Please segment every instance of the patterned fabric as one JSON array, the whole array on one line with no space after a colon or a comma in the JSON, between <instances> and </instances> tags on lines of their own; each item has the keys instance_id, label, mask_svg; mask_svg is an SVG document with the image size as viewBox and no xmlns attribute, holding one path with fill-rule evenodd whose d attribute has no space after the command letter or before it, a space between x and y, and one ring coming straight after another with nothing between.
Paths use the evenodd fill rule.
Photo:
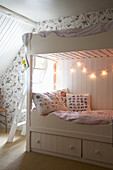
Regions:
<instances>
[{"instance_id":1,"label":"patterned fabric","mask_svg":"<svg viewBox=\"0 0 113 170\"><path fill-rule=\"evenodd\" d=\"M67 106L69 109L70 110L79 112L77 111L86 111L91 110L90 105L90 95L88 94L66 94L66 99L67 103L66 101Z\"/></svg>"},{"instance_id":2,"label":"patterned fabric","mask_svg":"<svg viewBox=\"0 0 113 170\"><path fill-rule=\"evenodd\" d=\"M38 110L38 111L40 115L44 115L48 114L53 111L58 110L67 110L67 108L61 103L60 102L57 96L58 96L58 92L56 91L52 91L54 92L37 93L33 93L33 100L37 110Z\"/></svg>"},{"instance_id":3,"label":"patterned fabric","mask_svg":"<svg viewBox=\"0 0 113 170\"><path fill-rule=\"evenodd\" d=\"M8 125L11 125L14 117L17 106L18 101L19 101L22 90L24 85L25 77L24 71L23 68L21 61L23 56L25 56L24 48L22 47L17 55L13 60L11 64L7 69L5 73L5 74L2 75L0 79L1 91L1 96L2 100L1 101L2 107L7 109ZM22 121L26 120L26 114L24 113L22 113L20 117L20 121Z\"/></svg>"},{"instance_id":4,"label":"patterned fabric","mask_svg":"<svg viewBox=\"0 0 113 170\"><path fill-rule=\"evenodd\" d=\"M49 31L63 30L67 29L80 28L85 28L89 26L92 26L96 24L102 23L106 23L112 20L113 20L113 8L111 9L103 10L96 12L92 12L84 14L79 14L72 16L71 16L60 18L53 20L42 21L37 23L37 30L38 32Z\"/></svg>"},{"instance_id":5,"label":"patterned fabric","mask_svg":"<svg viewBox=\"0 0 113 170\"><path fill-rule=\"evenodd\" d=\"M58 90L58 98L61 104L66 106L66 94L70 92L69 91L66 87L66 89Z\"/></svg>"},{"instance_id":6,"label":"patterned fabric","mask_svg":"<svg viewBox=\"0 0 113 170\"><path fill-rule=\"evenodd\" d=\"M56 111L51 113L51 114L55 114L57 116L61 119L68 121L73 121L79 123L85 124L98 125L102 125L106 124L113 123L113 110L95 110L93 111L84 111L80 112L66 111Z\"/></svg>"}]
</instances>

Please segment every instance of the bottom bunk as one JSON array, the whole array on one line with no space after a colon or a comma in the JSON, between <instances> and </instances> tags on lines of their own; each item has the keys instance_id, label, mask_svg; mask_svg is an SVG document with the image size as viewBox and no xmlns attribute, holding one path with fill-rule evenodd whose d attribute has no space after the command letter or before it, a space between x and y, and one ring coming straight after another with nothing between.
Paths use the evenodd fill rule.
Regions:
<instances>
[{"instance_id":1,"label":"bottom bunk","mask_svg":"<svg viewBox=\"0 0 113 170\"><path fill-rule=\"evenodd\" d=\"M55 114L50 114L47 116L41 116L36 112L38 111L32 111L31 114L31 126L28 127L29 138L30 148L29 148L31 151L38 152L51 155L58 156L62 157L76 160L90 163L106 167L113 168L113 157L112 136L112 124L100 125L94 125L80 124L73 122L66 121L58 118Z\"/></svg>"}]
</instances>

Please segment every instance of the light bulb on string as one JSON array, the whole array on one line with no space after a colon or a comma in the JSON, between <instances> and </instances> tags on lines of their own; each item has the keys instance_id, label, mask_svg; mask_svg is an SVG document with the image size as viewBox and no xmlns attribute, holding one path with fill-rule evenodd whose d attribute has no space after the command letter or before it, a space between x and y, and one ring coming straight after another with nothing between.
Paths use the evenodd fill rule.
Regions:
<instances>
[{"instance_id":1,"label":"light bulb on string","mask_svg":"<svg viewBox=\"0 0 113 170\"><path fill-rule=\"evenodd\" d=\"M72 68L70 69L71 73L75 72L75 70L76 69Z\"/></svg>"},{"instance_id":2,"label":"light bulb on string","mask_svg":"<svg viewBox=\"0 0 113 170\"><path fill-rule=\"evenodd\" d=\"M103 76L107 76L107 74L108 74L106 70L102 70L101 75Z\"/></svg>"},{"instance_id":3,"label":"light bulb on string","mask_svg":"<svg viewBox=\"0 0 113 170\"><path fill-rule=\"evenodd\" d=\"M83 67L82 72L85 73L87 72L87 67Z\"/></svg>"},{"instance_id":4,"label":"light bulb on string","mask_svg":"<svg viewBox=\"0 0 113 170\"><path fill-rule=\"evenodd\" d=\"M78 60L77 63L77 67L81 67L82 64L80 60Z\"/></svg>"},{"instance_id":5,"label":"light bulb on string","mask_svg":"<svg viewBox=\"0 0 113 170\"><path fill-rule=\"evenodd\" d=\"M91 73L90 76L91 79L95 79L96 78L96 74L95 73Z\"/></svg>"}]
</instances>

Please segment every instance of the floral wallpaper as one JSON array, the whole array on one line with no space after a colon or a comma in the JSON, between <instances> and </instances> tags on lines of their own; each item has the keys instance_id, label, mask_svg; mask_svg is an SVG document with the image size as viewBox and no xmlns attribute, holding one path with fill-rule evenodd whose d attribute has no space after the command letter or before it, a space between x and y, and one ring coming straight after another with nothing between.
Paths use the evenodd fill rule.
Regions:
<instances>
[{"instance_id":1,"label":"floral wallpaper","mask_svg":"<svg viewBox=\"0 0 113 170\"><path fill-rule=\"evenodd\" d=\"M2 100L1 99L2 107L7 109L8 119L8 124L10 125L14 116L18 101L19 101L20 96L24 83L24 79L25 81L23 66L21 62L22 58L22 55L24 55L23 47L14 59L13 59L12 63L9 68L7 68L6 72L0 79L1 92L1 96ZM22 115L21 118L24 119L25 119L25 115Z\"/></svg>"},{"instance_id":2,"label":"floral wallpaper","mask_svg":"<svg viewBox=\"0 0 113 170\"><path fill-rule=\"evenodd\" d=\"M109 9L107 10L103 10L96 12L89 13L85 14L80 14L78 15L65 17L56 19L57 20L51 20L39 22L37 25L37 28L38 32L43 31L53 31L66 29L75 28L84 28L88 26L95 25L93 24L105 23L111 20L113 20L113 9Z\"/></svg>"},{"instance_id":3,"label":"floral wallpaper","mask_svg":"<svg viewBox=\"0 0 113 170\"><path fill-rule=\"evenodd\" d=\"M2 98L2 106L7 109L8 115L8 124L10 125L14 116L17 104L19 100L20 94L22 90L24 83L24 79L25 81L23 66L21 63L22 55L24 55L24 51L25 50L21 49L19 54L13 59L12 63L8 69L7 67L7 70L5 74L0 78L0 82ZM95 12L84 14L77 15L73 16L69 16L61 18L55 19L57 20L52 20L44 21L37 23L37 28L38 32L43 31L48 31L59 30L75 28L81 28L102 22L104 23L109 21L112 20L113 20L113 9L107 9L109 10L98 11L100 12ZM22 115L21 118L22 120L25 119L25 115Z\"/></svg>"}]
</instances>

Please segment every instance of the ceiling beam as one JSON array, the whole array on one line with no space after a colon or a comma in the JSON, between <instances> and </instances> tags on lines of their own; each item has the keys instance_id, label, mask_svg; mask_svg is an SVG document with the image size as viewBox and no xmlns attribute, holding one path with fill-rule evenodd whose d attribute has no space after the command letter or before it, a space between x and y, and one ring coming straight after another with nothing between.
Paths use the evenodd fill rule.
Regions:
<instances>
[{"instance_id":1,"label":"ceiling beam","mask_svg":"<svg viewBox=\"0 0 113 170\"><path fill-rule=\"evenodd\" d=\"M8 17L12 17L20 21L20 22L24 22L22 23L30 25L36 28L37 24L38 23L28 18L13 11L8 9L9 8L5 8L5 7L0 5L0 12L8 16Z\"/></svg>"}]
</instances>

